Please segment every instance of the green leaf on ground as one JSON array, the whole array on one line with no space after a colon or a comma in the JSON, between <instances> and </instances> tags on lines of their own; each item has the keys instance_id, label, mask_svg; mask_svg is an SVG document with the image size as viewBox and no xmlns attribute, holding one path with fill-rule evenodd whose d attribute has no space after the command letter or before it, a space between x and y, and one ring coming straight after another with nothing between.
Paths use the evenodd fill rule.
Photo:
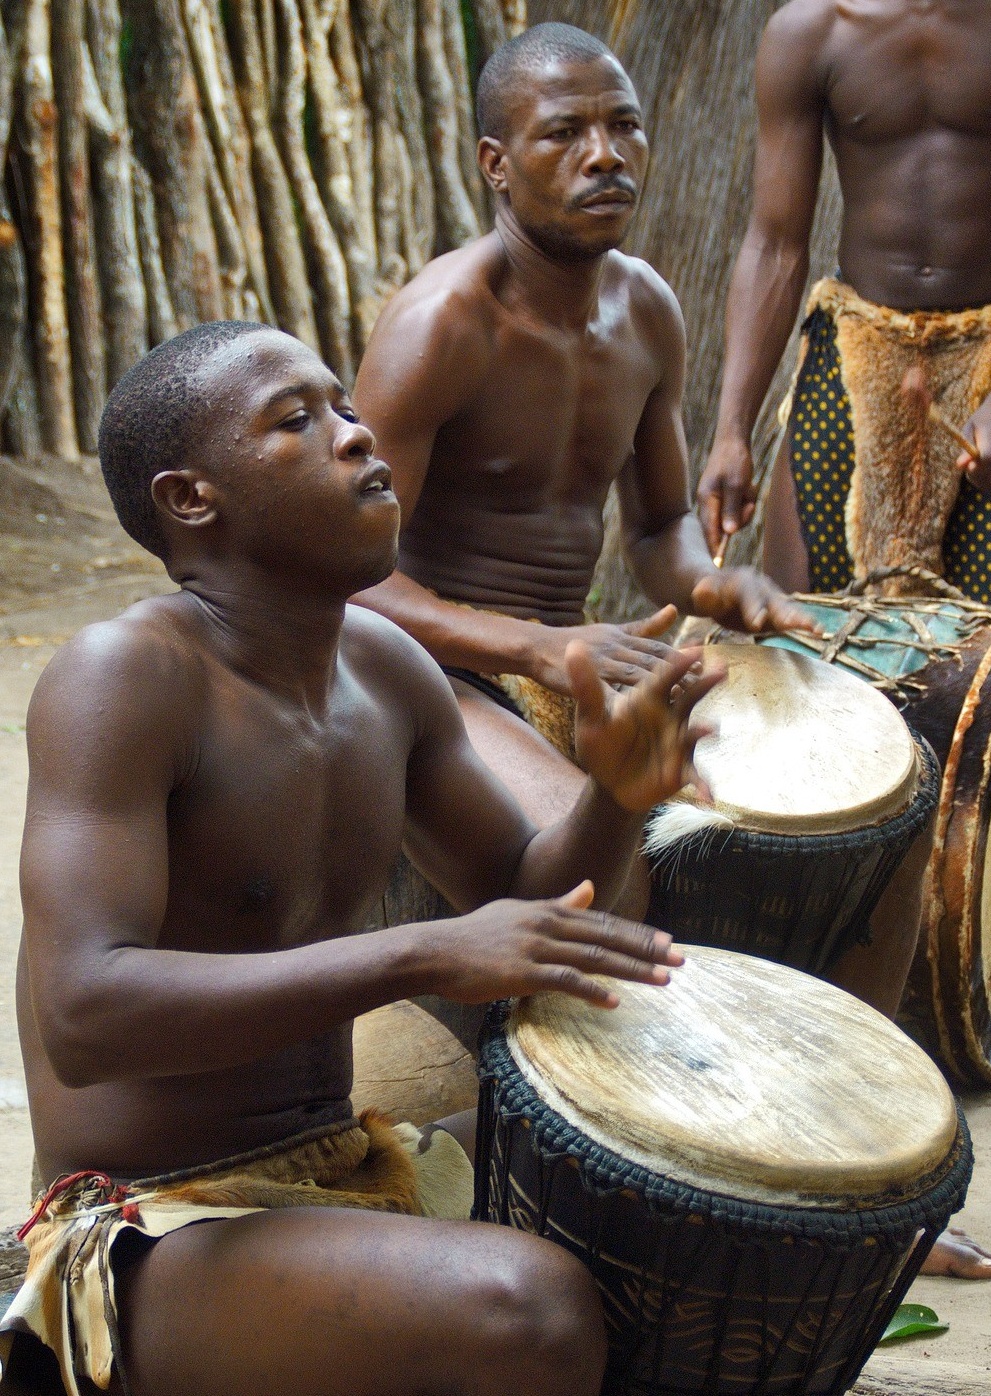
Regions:
<instances>
[{"instance_id":1,"label":"green leaf on ground","mask_svg":"<svg viewBox=\"0 0 991 1396\"><path fill-rule=\"evenodd\" d=\"M897 1340L920 1334L935 1334L945 1332L950 1325L940 1320L934 1310L926 1306L917 1304L901 1304L889 1322L881 1339L881 1343Z\"/></svg>"}]
</instances>

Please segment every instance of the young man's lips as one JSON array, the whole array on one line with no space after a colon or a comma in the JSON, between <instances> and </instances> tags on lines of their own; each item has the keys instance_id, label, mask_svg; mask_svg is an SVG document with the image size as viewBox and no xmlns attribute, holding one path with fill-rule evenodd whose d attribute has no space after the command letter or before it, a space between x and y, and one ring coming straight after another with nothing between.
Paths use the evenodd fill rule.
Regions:
<instances>
[{"instance_id":1,"label":"young man's lips","mask_svg":"<svg viewBox=\"0 0 991 1396\"><path fill-rule=\"evenodd\" d=\"M387 492L391 494L392 477L390 468L383 462L375 461L360 474L358 481L358 489L361 494L372 493L379 494Z\"/></svg>"}]
</instances>

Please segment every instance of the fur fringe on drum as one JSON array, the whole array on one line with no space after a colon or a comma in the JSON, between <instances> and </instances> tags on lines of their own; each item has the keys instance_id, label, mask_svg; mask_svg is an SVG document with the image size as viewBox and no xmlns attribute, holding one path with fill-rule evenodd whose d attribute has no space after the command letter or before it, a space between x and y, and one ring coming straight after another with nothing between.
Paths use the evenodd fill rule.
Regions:
<instances>
[{"instance_id":1,"label":"fur fringe on drum","mask_svg":"<svg viewBox=\"0 0 991 1396\"><path fill-rule=\"evenodd\" d=\"M907 370L921 367L932 399L948 420L962 427L991 390L991 306L954 313L934 312L902 313L869 303L840 281L824 279L813 288L806 312L822 309L835 323L842 379L850 401L855 441L855 466L846 508L847 543L859 581L878 568L920 565L942 576L944 569L942 547L945 530L959 490L960 474L955 465L960 450L951 437L929 421L925 405L903 395L902 384ZM884 595L903 595L919 591L916 580L895 577L882 585Z\"/></svg>"}]
</instances>

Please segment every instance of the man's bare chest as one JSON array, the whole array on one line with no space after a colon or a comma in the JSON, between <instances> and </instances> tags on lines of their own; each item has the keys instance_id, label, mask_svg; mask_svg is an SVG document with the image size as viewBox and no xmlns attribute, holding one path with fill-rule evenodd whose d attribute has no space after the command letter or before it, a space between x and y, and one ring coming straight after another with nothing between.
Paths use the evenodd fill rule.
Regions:
<instances>
[{"instance_id":1,"label":"man's bare chest","mask_svg":"<svg viewBox=\"0 0 991 1396\"><path fill-rule=\"evenodd\" d=\"M165 929L183 936L189 927L200 947L205 933L218 949L258 950L301 943L319 936L360 928L368 907L381 892L399 848L404 822L407 739L396 715L364 694L331 720L309 723L259 703L228 704L221 718L205 723L194 773L174 791L169 803L169 908Z\"/></svg>"},{"instance_id":2,"label":"man's bare chest","mask_svg":"<svg viewBox=\"0 0 991 1396\"><path fill-rule=\"evenodd\" d=\"M659 367L645 346L625 326L612 334L576 339L522 335L510 340L494 365L484 386L438 437L433 464L435 471L457 477L460 489L560 492L564 497L577 498L606 489L633 453L636 433L649 398L659 382Z\"/></svg>"},{"instance_id":3,"label":"man's bare chest","mask_svg":"<svg viewBox=\"0 0 991 1396\"><path fill-rule=\"evenodd\" d=\"M991 9L984 3L934 3L929 5L862 0L849 6L852 21L839 26L823 62L830 118L836 137L874 145L899 141L937 131L967 139L991 140Z\"/></svg>"}]
</instances>

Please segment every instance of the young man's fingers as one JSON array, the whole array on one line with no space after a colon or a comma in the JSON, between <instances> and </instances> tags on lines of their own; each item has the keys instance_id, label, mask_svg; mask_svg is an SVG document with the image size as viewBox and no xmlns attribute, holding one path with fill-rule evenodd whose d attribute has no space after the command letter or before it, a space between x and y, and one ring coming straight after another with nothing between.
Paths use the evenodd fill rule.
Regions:
<instances>
[{"instance_id":1,"label":"young man's fingers","mask_svg":"<svg viewBox=\"0 0 991 1396\"><path fill-rule=\"evenodd\" d=\"M591 906L595 896L594 883L589 879L584 879L581 883L557 899L560 906L569 909L583 910Z\"/></svg>"},{"instance_id":2,"label":"young man's fingers","mask_svg":"<svg viewBox=\"0 0 991 1396\"><path fill-rule=\"evenodd\" d=\"M580 641L571 641L566 648L564 658L566 671L579 716L584 720L594 725L603 722L608 706L608 691L597 671L588 648Z\"/></svg>"},{"instance_id":3,"label":"young man's fingers","mask_svg":"<svg viewBox=\"0 0 991 1396\"><path fill-rule=\"evenodd\" d=\"M700 492L698 499L700 511L700 520L708 549L711 555L715 555L721 540L722 530L721 521L722 503L720 491L713 489L712 491Z\"/></svg>"},{"instance_id":4,"label":"young man's fingers","mask_svg":"<svg viewBox=\"0 0 991 1396\"><path fill-rule=\"evenodd\" d=\"M643 620L625 623L622 628L627 631L630 635L645 638L657 638L669 629L677 617L677 608L670 603Z\"/></svg>"},{"instance_id":5,"label":"young man's fingers","mask_svg":"<svg viewBox=\"0 0 991 1396\"><path fill-rule=\"evenodd\" d=\"M591 947L593 953L616 952L645 964L666 963L672 944L671 934L652 927L604 912L590 911L573 911L543 928L547 949L538 956L542 960L555 959L559 945L568 944Z\"/></svg>"}]
</instances>

